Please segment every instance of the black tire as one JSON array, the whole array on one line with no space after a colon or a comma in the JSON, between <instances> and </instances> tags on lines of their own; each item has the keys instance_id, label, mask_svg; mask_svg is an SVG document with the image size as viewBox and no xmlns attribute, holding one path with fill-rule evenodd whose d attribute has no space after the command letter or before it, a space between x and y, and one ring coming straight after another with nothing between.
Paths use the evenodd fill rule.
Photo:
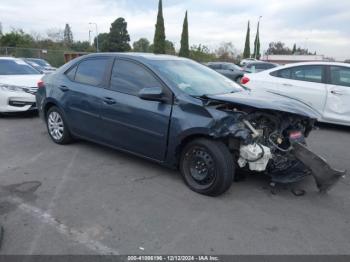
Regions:
<instances>
[{"instance_id":1,"label":"black tire","mask_svg":"<svg viewBox=\"0 0 350 262\"><path fill-rule=\"evenodd\" d=\"M47 128L49 135L54 142L62 145L71 143L73 139L69 131L67 124L63 115L61 111L58 107L54 106L50 107L46 114L46 122ZM60 123L62 124L58 124L61 129L62 127L62 132L58 133L62 135L59 136L58 134L56 136L50 127L50 117L54 117L52 116L58 116L62 120L61 121L56 123Z\"/></svg>"},{"instance_id":2,"label":"black tire","mask_svg":"<svg viewBox=\"0 0 350 262\"><path fill-rule=\"evenodd\" d=\"M220 141L216 141L204 138L200 138L192 141L186 145L182 152L180 162L180 171L186 184L187 184L190 189L198 193L210 196L217 196L223 193L229 189L234 179L235 169L233 158L226 145Z\"/></svg>"}]
</instances>

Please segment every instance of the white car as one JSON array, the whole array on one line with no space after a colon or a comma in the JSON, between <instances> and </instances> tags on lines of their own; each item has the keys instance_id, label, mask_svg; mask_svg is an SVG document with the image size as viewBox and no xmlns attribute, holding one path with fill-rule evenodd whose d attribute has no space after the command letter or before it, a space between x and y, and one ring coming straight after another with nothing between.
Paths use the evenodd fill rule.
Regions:
<instances>
[{"instance_id":1,"label":"white car","mask_svg":"<svg viewBox=\"0 0 350 262\"><path fill-rule=\"evenodd\" d=\"M9 57L0 57L0 113L21 112L32 110L36 109L36 105L35 94L37 90L37 84L43 75L38 71L31 66L24 62L23 60Z\"/></svg>"},{"instance_id":2,"label":"white car","mask_svg":"<svg viewBox=\"0 0 350 262\"><path fill-rule=\"evenodd\" d=\"M350 126L350 64L329 62L305 62L303 63L297 63L275 68L254 74L246 74L241 80L242 85L250 89L261 89L291 97L303 102L318 111L320 115L318 121L337 124L346 125Z\"/></svg>"},{"instance_id":3,"label":"white car","mask_svg":"<svg viewBox=\"0 0 350 262\"><path fill-rule=\"evenodd\" d=\"M245 58L247 59L243 59L240 63L241 68L242 67L249 63L258 61L260 61L254 58Z\"/></svg>"}]
</instances>

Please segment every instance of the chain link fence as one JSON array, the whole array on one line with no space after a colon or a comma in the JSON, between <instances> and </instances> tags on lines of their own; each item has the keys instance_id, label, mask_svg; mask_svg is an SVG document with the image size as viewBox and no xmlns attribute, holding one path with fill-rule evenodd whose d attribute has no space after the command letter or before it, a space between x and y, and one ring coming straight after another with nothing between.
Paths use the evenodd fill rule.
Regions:
<instances>
[{"instance_id":1,"label":"chain link fence","mask_svg":"<svg viewBox=\"0 0 350 262\"><path fill-rule=\"evenodd\" d=\"M71 51L67 50L60 50L46 49L32 48L10 47L0 47L0 56L8 56L20 58L40 58L44 59L49 62L52 66L57 67L61 66L65 63L65 59L64 54Z\"/></svg>"}]
</instances>

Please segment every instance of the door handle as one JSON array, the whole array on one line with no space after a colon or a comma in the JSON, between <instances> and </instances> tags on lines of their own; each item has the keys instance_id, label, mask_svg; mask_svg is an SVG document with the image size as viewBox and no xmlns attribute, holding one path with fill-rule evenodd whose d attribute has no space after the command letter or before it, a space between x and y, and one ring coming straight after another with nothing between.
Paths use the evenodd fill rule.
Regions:
<instances>
[{"instance_id":1,"label":"door handle","mask_svg":"<svg viewBox=\"0 0 350 262\"><path fill-rule=\"evenodd\" d=\"M291 87L293 85L291 84L283 83L283 86Z\"/></svg>"},{"instance_id":2,"label":"door handle","mask_svg":"<svg viewBox=\"0 0 350 262\"><path fill-rule=\"evenodd\" d=\"M111 105L117 103L115 102L117 101L112 98L108 97L104 97L103 100L104 103L108 105Z\"/></svg>"},{"instance_id":3,"label":"door handle","mask_svg":"<svg viewBox=\"0 0 350 262\"><path fill-rule=\"evenodd\" d=\"M69 88L68 87L64 85L61 85L60 84L59 89L64 92L69 91Z\"/></svg>"},{"instance_id":4,"label":"door handle","mask_svg":"<svg viewBox=\"0 0 350 262\"><path fill-rule=\"evenodd\" d=\"M343 95L343 93L341 91L333 90L330 92L334 95Z\"/></svg>"}]
</instances>

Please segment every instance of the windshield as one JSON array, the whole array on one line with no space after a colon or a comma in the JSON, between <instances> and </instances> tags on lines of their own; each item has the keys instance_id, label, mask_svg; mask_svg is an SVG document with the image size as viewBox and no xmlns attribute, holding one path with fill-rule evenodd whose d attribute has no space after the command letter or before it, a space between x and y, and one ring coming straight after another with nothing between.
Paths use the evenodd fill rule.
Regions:
<instances>
[{"instance_id":1,"label":"windshield","mask_svg":"<svg viewBox=\"0 0 350 262\"><path fill-rule=\"evenodd\" d=\"M12 60L0 59L0 75L37 75L41 73L35 69L22 60L18 59Z\"/></svg>"},{"instance_id":2,"label":"windshield","mask_svg":"<svg viewBox=\"0 0 350 262\"><path fill-rule=\"evenodd\" d=\"M27 60L37 64L38 65L43 66L41 67L46 67L50 66L45 60L39 59L29 59L31 58L27 59Z\"/></svg>"},{"instance_id":3,"label":"windshield","mask_svg":"<svg viewBox=\"0 0 350 262\"><path fill-rule=\"evenodd\" d=\"M198 96L220 94L235 92L243 90L238 84L205 66L190 60L158 60L152 62L152 65L169 81L183 91L190 95L194 96Z\"/></svg>"}]
</instances>

